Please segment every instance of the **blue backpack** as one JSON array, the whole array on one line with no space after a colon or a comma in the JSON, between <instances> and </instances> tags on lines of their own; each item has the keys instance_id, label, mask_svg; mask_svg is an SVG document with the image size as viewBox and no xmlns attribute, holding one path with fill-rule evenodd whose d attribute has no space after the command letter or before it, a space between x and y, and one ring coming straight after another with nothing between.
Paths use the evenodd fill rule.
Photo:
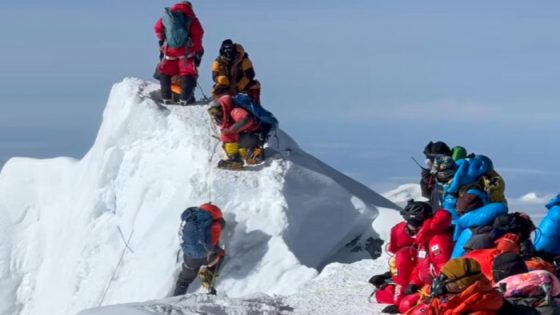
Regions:
<instances>
[{"instance_id":1,"label":"blue backpack","mask_svg":"<svg viewBox=\"0 0 560 315\"><path fill-rule=\"evenodd\" d=\"M162 20L163 24L165 28L165 33L167 46L173 48L178 48L184 46L188 43L189 37L190 18L186 16L183 12L177 11L173 11L169 8L165 8L165 11Z\"/></svg>"},{"instance_id":2,"label":"blue backpack","mask_svg":"<svg viewBox=\"0 0 560 315\"><path fill-rule=\"evenodd\" d=\"M181 234L182 239L182 243L181 245L184 255L193 258L204 258L207 256L208 252L213 250L211 242L211 228L215 221L210 213L198 207L189 207L181 214L182 224Z\"/></svg>"},{"instance_id":3,"label":"blue backpack","mask_svg":"<svg viewBox=\"0 0 560 315\"><path fill-rule=\"evenodd\" d=\"M260 105L254 104L251 100L247 94L239 93L233 97L233 101L235 105L242 108L246 110L254 116L263 126L266 131L269 132L278 127L278 121L273 114Z\"/></svg>"}]
</instances>

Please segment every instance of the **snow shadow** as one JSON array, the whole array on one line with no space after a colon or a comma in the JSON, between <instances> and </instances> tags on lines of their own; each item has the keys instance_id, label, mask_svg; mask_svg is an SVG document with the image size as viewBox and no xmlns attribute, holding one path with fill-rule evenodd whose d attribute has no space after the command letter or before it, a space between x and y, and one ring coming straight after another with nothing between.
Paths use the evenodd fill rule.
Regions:
<instances>
[{"instance_id":1,"label":"snow shadow","mask_svg":"<svg viewBox=\"0 0 560 315\"><path fill-rule=\"evenodd\" d=\"M226 255L221 273L224 277L238 279L243 279L253 273L258 264L266 254L269 248L267 243L272 237L260 230L255 230L248 232L245 223L235 221L235 215L231 213L225 213L226 226L222 240L224 240L224 246L226 251ZM237 257L227 256L236 253L242 253L243 257Z\"/></svg>"},{"instance_id":2,"label":"snow shadow","mask_svg":"<svg viewBox=\"0 0 560 315\"><path fill-rule=\"evenodd\" d=\"M283 236L290 249L302 264L319 271L328 264L334 262L349 263L368 258L375 258L381 255L383 242L377 232L372 229L372 222L379 217L378 207L400 210L398 206L364 185L345 175L297 148L287 151L287 159L298 166L287 169L284 191L288 205L288 227ZM309 187L314 187L314 191L309 191Z\"/></svg>"}]
</instances>

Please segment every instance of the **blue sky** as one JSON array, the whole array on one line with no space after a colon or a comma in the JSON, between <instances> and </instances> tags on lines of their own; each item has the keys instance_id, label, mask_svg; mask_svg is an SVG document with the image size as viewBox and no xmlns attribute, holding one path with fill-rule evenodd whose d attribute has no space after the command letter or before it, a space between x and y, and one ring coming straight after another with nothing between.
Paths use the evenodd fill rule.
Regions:
<instances>
[{"instance_id":1,"label":"blue sky","mask_svg":"<svg viewBox=\"0 0 560 315\"><path fill-rule=\"evenodd\" d=\"M558 149L560 88L560 42L556 39L560 24L560 2L540 0L538 4L522 1L377 1L373 0L333 1L212 0L192 2L206 32L204 43L206 54L202 65L200 83L208 93L211 86L209 68L221 41L228 37L243 44L251 57L263 86L263 103L281 119L281 124L304 148L330 164L381 190L417 180L418 169L410 160L411 155L420 159L423 146L430 140L444 140L452 145L461 144L474 151L491 156L506 178L510 195L517 196L529 191L556 193L560 154ZM18 2L9 0L0 4L1 51L0 76L0 164L13 155L43 157L65 155L81 157L93 142L111 85L128 76L150 79L157 59L157 44L152 29L164 6L174 4L170 1L36 1Z\"/></svg>"}]
</instances>

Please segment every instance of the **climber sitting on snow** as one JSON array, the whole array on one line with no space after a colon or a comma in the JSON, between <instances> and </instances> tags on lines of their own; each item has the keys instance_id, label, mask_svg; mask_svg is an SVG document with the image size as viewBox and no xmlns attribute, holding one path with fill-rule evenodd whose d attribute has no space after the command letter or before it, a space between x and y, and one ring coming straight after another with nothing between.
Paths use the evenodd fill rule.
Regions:
<instances>
[{"instance_id":1,"label":"climber sitting on snow","mask_svg":"<svg viewBox=\"0 0 560 315\"><path fill-rule=\"evenodd\" d=\"M401 222L392 228L388 252L395 253L394 260L394 268L393 272L372 277L370 281L377 288L376 298L379 303L393 304L385 308L384 312L388 313L405 312L415 304L420 297L418 292L423 286L431 284L432 280L438 275L441 268L449 259L453 244L450 230L451 216L445 210L439 210L433 213L430 205L425 202L419 202L411 200L401 213L405 221Z\"/></svg>"},{"instance_id":2,"label":"climber sitting on snow","mask_svg":"<svg viewBox=\"0 0 560 315\"><path fill-rule=\"evenodd\" d=\"M538 230L535 236L534 244L536 249L542 257L551 261L560 256L560 194L547 203L546 208L548 209L548 213L541 222Z\"/></svg>"},{"instance_id":3,"label":"climber sitting on snow","mask_svg":"<svg viewBox=\"0 0 560 315\"><path fill-rule=\"evenodd\" d=\"M430 292L430 297L428 297L406 314L415 315L451 315L458 314L465 315L469 314L486 315L495 315L504 303L504 299L497 290L494 289L488 279L482 274L480 266L475 260L464 258L460 258L448 261L442 268L439 276L435 278L431 285Z\"/></svg>"},{"instance_id":4,"label":"climber sitting on snow","mask_svg":"<svg viewBox=\"0 0 560 315\"><path fill-rule=\"evenodd\" d=\"M544 270L537 270L531 271L527 267L521 256L514 253L505 253L495 258L493 265L493 277L496 282L495 287L500 291L506 300L498 314L501 315L514 315L521 314L525 315L556 314L560 314L560 282L554 274Z\"/></svg>"},{"instance_id":5,"label":"climber sitting on snow","mask_svg":"<svg viewBox=\"0 0 560 315\"><path fill-rule=\"evenodd\" d=\"M161 60L156 70L156 76L160 80L161 88L161 94L164 104L168 104L172 102L172 78L178 75L181 79L181 91L179 105L186 105L194 102L194 88L196 87L198 74L197 67L199 66L203 53L202 40L204 31L189 2L185 1L176 4L170 8L166 8L163 17L156 22L155 29L156 36L159 40L161 55Z\"/></svg>"},{"instance_id":6,"label":"climber sitting on snow","mask_svg":"<svg viewBox=\"0 0 560 315\"><path fill-rule=\"evenodd\" d=\"M468 190L457 199L454 213L457 215L455 222L454 239L456 243L455 247L453 251L452 258L457 258L464 255L464 248L474 234L478 232L481 228L492 226L497 217L507 214L508 210L506 204L498 202L489 203L487 194L477 189L473 188Z\"/></svg>"},{"instance_id":7,"label":"climber sitting on snow","mask_svg":"<svg viewBox=\"0 0 560 315\"><path fill-rule=\"evenodd\" d=\"M206 202L199 207L191 207L186 209L181 216L182 221L179 233L181 240L181 246L184 257L184 261L182 265L182 270L178 278L174 292L174 296L186 294L189 285L198 275L201 281L201 285L210 291L208 292L215 295L214 281L218 271L221 261L225 254L223 250L219 245L220 237L225 224L221 210L216 206Z\"/></svg>"},{"instance_id":8,"label":"climber sitting on snow","mask_svg":"<svg viewBox=\"0 0 560 315\"><path fill-rule=\"evenodd\" d=\"M492 161L487 157L483 155L471 155L470 157L454 161L450 158L446 157L437 158L434 164L435 172L439 173L447 164L454 164L452 178L443 184L443 194L441 198L442 207L452 214L454 224L458 217L455 207L456 207L457 198L463 195L466 191L474 188L480 191L488 197L484 198L491 203L500 203L507 204L504 194L505 186L503 179L494 169Z\"/></svg>"},{"instance_id":9,"label":"climber sitting on snow","mask_svg":"<svg viewBox=\"0 0 560 315\"><path fill-rule=\"evenodd\" d=\"M220 97L217 101L213 101L208 111L210 115L219 127L221 132L220 138L223 142L223 147L228 158L219 162L218 167L229 169L243 169L244 163L251 165L260 163L265 160L264 153L264 146L268 138L269 133L278 123L272 114L264 109L261 105L254 104L246 94L238 94L234 96L227 95Z\"/></svg>"},{"instance_id":10,"label":"climber sitting on snow","mask_svg":"<svg viewBox=\"0 0 560 315\"><path fill-rule=\"evenodd\" d=\"M223 41L219 51L219 55L214 62L212 66L212 71L213 79L215 83L213 87L212 94L213 98L218 98L223 95L235 95L241 92L249 95L253 103L260 104L260 85L259 81L255 80L255 71L248 55L240 44L234 43L230 38Z\"/></svg>"}]
</instances>

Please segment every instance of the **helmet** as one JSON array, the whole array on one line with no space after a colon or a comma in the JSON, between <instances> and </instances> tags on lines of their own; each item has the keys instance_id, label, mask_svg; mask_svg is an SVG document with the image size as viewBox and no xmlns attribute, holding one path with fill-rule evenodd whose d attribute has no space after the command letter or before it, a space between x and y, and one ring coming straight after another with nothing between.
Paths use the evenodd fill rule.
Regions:
<instances>
[{"instance_id":1,"label":"helmet","mask_svg":"<svg viewBox=\"0 0 560 315\"><path fill-rule=\"evenodd\" d=\"M429 203L419 201L415 201L412 199L408 201L408 202L404 209L400 212L405 221L411 225L415 227L420 227L426 219L432 216L432 208Z\"/></svg>"},{"instance_id":2,"label":"helmet","mask_svg":"<svg viewBox=\"0 0 560 315\"><path fill-rule=\"evenodd\" d=\"M440 141L434 142L431 141L425 146L424 151L425 157L432 161L438 156L443 155L447 156L451 156L451 151L448 145L444 142Z\"/></svg>"},{"instance_id":3,"label":"helmet","mask_svg":"<svg viewBox=\"0 0 560 315\"><path fill-rule=\"evenodd\" d=\"M454 160L449 156L437 156L434 161L432 169L432 173L434 173L439 182L447 182L452 179L456 171L456 165Z\"/></svg>"},{"instance_id":4,"label":"helmet","mask_svg":"<svg viewBox=\"0 0 560 315\"><path fill-rule=\"evenodd\" d=\"M467 152L465 148L461 146L456 146L451 149L451 155L454 161L455 161L466 158L467 156Z\"/></svg>"}]
</instances>

